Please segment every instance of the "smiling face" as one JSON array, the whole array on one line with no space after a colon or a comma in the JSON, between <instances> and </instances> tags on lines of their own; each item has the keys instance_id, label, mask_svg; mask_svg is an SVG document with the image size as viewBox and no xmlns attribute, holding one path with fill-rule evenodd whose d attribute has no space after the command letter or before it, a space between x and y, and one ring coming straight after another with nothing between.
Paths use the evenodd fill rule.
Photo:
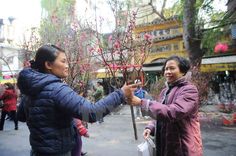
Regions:
<instances>
[{"instance_id":1,"label":"smiling face","mask_svg":"<svg viewBox=\"0 0 236 156\"><path fill-rule=\"evenodd\" d=\"M183 76L185 74L181 72L179 68L179 63L175 60L169 60L168 62L167 60L164 70L164 77L165 77L167 82L170 83L172 83Z\"/></svg>"},{"instance_id":2,"label":"smiling face","mask_svg":"<svg viewBox=\"0 0 236 156\"><path fill-rule=\"evenodd\" d=\"M62 78L66 78L68 75L68 65L65 53L63 52L58 52L58 54L54 62L45 62L45 66L48 72L49 73L50 73L57 76L58 77Z\"/></svg>"}]
</instances>

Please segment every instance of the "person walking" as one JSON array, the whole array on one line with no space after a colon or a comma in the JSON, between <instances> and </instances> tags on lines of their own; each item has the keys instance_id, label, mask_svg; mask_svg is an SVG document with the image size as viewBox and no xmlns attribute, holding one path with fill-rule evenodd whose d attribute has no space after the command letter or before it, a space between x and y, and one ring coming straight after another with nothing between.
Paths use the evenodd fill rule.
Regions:
<instances>
[{"instance_id":1,"label":"person walking","mask_svg":"<svg viewBox=\"0 0 236 156\"><path fill-rule=\"evenodd\" d=\"M2 109L0 124L0 130L3 130L4 126L5 120L6 115L8 114L14 122L15 130L18 130L18 122L16 114L17 106L17 94L15 90L14 85L10 83L5 83L4 85L5 89L4 93L0 96L0 100L2 100L4 104L3 108Z\"/></svg>"},{"instance_id":2,"label":"person walking","mask_svg":"<svg viewBox=\"0 0 236 156\"><path fill-rule=\"evenodd\" d=\"M87 138L89 138L89 134L87 129L86 128L83 124L81 120L75 118L74 121L74 126L76 130L77 134L76 132L76 144L72 151L72 156L83 156L87 154L87 152L82 152L82 140L81 136L83 136Z\"/></svg>"},{"instance_id":3,"label":"person walking","mask_svg":"<svg viewBox=\"0 0 236 156\"><path fill-rule=\"evenodd\" d=\"M97 84L95 88L94 86L94 93L92 94L94 98L95 102L96 102L103 98L104 96L104 90L102 85L102 81L100 80L98 80L96 84ZM100 123L104 122L104 120L102 116L98 122Z\"/></svg>"},{"instance_id":4,"label":"person walking","mask_svg":"<svg viewBox=\"0 0 236 156\"><path fill-rule=\"evenodd\" d=\"M146 91L143 89L141 85L138 85L137 88L136 90L135 88L134 95L140 98L141 99L145 98ZM140 120L139 119L141 118L141 113L142 115L141 111L141 107L139 106L135 106L136 108L136 119ZM135 80L135 84L139 84L142 82L139 80Z\"/></svg>"},{"instance_id":5,"label":"person walking","mask_svg":"<svg viewBox=\"0 0 236 156\"><path fill-rule=\"evenodd\" d=\"M62 79L68 77L68 65L65 51L54 45L47 44L40 47L36 53L35 60L31 62L31 68L24 68L19 74L17 84L20 91L23 96L20 103L18 113L19 121L26 122L30 132L30 144L32 149L31 156L71 156L71 151L75 144L75 131L73 127L73 118L75 118L92 123L97 121L108 114L119 105L126 102L126 100L131 101L133 97L133 89L136 85L125 85L120 89L118 89L104 98L98 101L94 105L86 99L78 94L65 83L63 83Z\"/></svg>"},{"instance_id":6,"label":"person walking","mask_svg":"<svg viewBox=\"0 0 236 156\"><path fill-rule=\"evenodd\" d=\"M198 116L199 100L199 95L197 87L189 81L189 77L186 74L190 68L190 64L188 60L182 57L176 56L170 56L165 62L162 70L166 79L166 86L161 92L158 100L154 101L145 99L141 99L137 97L133 98L132 101L133 105L141 105L142 111L147 112L154 120L148 124L143 133L145 139L151 135L155 135L156 145L157 149L156 156L202 156L202 142L200 129L200 125Z\"/></svg>"}]
</instances>

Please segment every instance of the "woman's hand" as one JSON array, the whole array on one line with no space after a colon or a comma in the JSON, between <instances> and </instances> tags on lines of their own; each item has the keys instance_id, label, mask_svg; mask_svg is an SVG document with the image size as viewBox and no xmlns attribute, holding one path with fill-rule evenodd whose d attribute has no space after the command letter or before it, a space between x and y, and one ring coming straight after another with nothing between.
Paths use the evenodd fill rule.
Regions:
<instances>
[{"instance_id":1,"label":"woman's hand","mask_svg":"<svg viewBox=\"0 0 236 156\"><path fill-rule=\"evenodd\" d=\"M122 90L124 94L127 99L127 102L130 103L131 102L133 97L134 97L134 94L133 93L136 88L137 88L137 84L127 85L126 86L126 82L121 89Z\"/></svg>"},{"instance_id":2,"label":"woman's hand","mask_svg":"<svg viewBox=\"0 0 236 156\"><path fill-rule=\"evenodd\" d=\"M141 99L139 97L135 96L133 96L130 102L132 104L130 105L137 106L141 105Z\"/></svg>"},{"instance_id":3,"label":"woman's hand","mask_svg":"<svg viewBox=\"0 0 236 156\"><path fill-rule=\"evenodd\" d=\"M149 136L150 138L151 130L149 129L145 129L143 133L144 140L145 138L146 140Z\"/></svg>"}]
</instances>

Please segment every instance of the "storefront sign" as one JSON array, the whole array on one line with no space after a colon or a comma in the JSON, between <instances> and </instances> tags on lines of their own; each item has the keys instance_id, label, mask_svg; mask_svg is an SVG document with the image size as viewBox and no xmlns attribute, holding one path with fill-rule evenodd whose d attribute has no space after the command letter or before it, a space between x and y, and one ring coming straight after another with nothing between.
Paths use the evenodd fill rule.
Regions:
<instances>
[{"instance_id":1,"label":"storefront sign","mask_svg":"<svg viewBox=\"0 0 236 156\"><path fill-rule=\"evenodd\" d=\"M224 63L225 64L221 63L219 64L202 64L200 69L202 73L203 72L210 72L225 71L231 71L235 70L236 72L236 63L226 63L228 64Z\"/></svg>"}]
</instances>

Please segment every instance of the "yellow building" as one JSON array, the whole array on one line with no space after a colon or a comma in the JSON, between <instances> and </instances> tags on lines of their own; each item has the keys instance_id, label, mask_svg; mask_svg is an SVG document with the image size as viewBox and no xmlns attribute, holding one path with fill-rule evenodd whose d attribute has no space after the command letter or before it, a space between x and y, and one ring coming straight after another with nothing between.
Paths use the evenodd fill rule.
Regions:
<instances>
[{"instance_id":1,"label":"yellow building","mask_svg":"<svg viewBox=\"0 0 236 156\"><path fill-rule=\"evenodd\" d=\"M176 55L180 56L187 57L187 53L184 47L182 23L176 16L165 21L161 20L154 20L153 22L139 25L135 27L135 36L139 35L142 39L146 33L152 35L153 39L153 43L147 58L143 66L143 70L147 72L156 71L161 71L162 66L165 59L172 55ZM203 57L201 67L201 72L207 72L228 71L226 70L232 71L236 70L236 55L235 51L230 51L227 53L218 55L214 55L209 57Z\"/></svg>"},{"instance_id":2,"label":"yellow building","mask_svg":"<svg viewBox=\"0 0 236 156\"><path fill-rule=\"evenodd\" d=\"M154 20L153 22L139 25L136 26L134 33L142 38L146 33L152 35L153 39L153 43L147 58L144 64L144 68L146 64L147 65L163 62L163 58L164 59L172 55L176 55L188 57L187 56L184 46L183 37L182 39L183 34L183 30L181 21L176 17L174 17L165 21L159 20Z\"/></svg>"}]
</instances>

